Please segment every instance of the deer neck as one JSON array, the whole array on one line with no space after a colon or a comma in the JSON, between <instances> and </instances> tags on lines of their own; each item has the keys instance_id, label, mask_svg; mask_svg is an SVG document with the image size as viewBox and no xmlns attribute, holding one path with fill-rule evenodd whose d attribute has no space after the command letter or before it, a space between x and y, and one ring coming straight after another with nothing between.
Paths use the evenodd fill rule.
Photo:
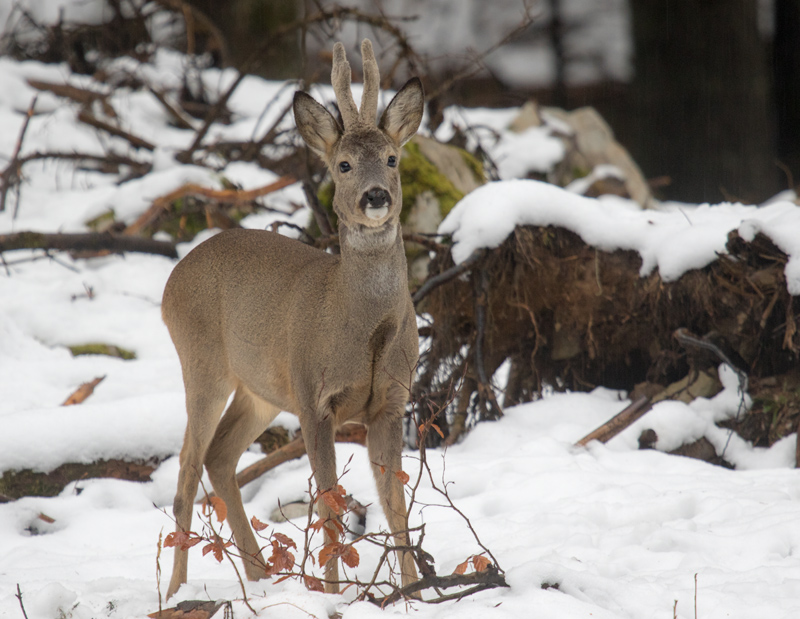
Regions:
<instances>
[{"instance_id":1,"label":"deer neck","mask_svg":"<svg viewBox=\"0 0 800 619\"><path fill-rule=\"evenodd\" d=\"M340 223L340 244L341 248L340 269L342 284L348 291L347 297L354 305L353 310L362 310L369 307L373 309L395 309L401 313L405 311L405 300L408 295L407 266L400 225L396 222L390 222L378 229L352 229Z\"/></svg>"}]
</instances>

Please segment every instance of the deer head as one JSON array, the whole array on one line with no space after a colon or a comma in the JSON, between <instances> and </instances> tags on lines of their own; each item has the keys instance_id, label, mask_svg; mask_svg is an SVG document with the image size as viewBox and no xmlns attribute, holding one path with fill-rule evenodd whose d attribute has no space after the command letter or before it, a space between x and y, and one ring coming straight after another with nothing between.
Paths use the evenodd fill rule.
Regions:
<instances>
[{"instance_id":1,"label":"deer head","mask_svg":"<svg viewBox=\"0 0 800 619\"><path fill-rule=\"evenodd\" d=\"M323 159L329 170L335 186L333 205L341 226L351 230L367 233L379 230L394 229L398 225L402 199L399 172L401 148L416 132L423 116L424 98L421 82L417 77L409 80L390 102L380 120L376 123L379 86L379 71L370 40L365 39L361 45L364 79L364 85L360 111L356 106L350 89L351 71L342 43L334 45L333 56L332 83L341 115L342 125L321 105L306 93L296 92L293 104L297 127L306 144Z\"/></svg>"}]
</instances>

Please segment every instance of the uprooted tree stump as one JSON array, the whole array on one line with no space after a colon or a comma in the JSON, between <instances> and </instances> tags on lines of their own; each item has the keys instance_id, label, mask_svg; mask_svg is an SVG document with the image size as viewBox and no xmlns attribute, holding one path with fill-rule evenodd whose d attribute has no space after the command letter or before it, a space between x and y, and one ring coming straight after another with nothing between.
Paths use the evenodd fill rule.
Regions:
<instances>
[{"instance_id":1,"label":"uprooted tree stump","mask_svg":"<svg viewBox=\"0 0 800 619\"><path fill-rule=\"evenodd\" d=\"M432 403L419 409L423 416L447 399L450 387L459 385L447 419L436 420L446 438L448 430L457 436L469 422L485 418L487 381L505 360L511 361L504 406L534 399L545 384L557 389L588 390L598 385L627 390L644 381L666 385L685 377L689 370L718 366L717 357L682 348L673 333L680 328L708 338L752 378L784 375L797 363L800 341L797 326L800 311L786 288L784 269L788 257L761 233L749 244L734 231L729 233L726 253L705 268L689 271L676 281L664 282L657 272L640 277L641 258L633 251L604 252L588 245L577 235L563 228L519 226L500 247L484 253L472 266L468 277L454 278L429 292L417 305L418 312L430 314L433 323L423 331L430 337L430 349L420 362L417 400ZM430 266L432 277L454 266L449 250L439 251Z\"/></svg>"}]
</instances>

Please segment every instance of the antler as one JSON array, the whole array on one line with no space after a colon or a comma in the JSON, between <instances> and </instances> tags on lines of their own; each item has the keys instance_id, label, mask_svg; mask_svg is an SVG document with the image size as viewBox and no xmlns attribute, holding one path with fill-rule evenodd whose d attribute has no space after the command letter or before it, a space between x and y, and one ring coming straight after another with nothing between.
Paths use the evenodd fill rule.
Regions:
<instances>
[{"instance_id":1,"label":"antler","mask_svg":"<svg viewBox=\"0 0 800 619\"><path fill-rule=\"evenodd\" d=\"M364 39L361 46L363 69L363 79L364 79L360 113L360 119L362 123L372 125L376 124L379 87L379 69L374 54L370 39Z\"/></svg>"},{"instance_id":2,"label":"antler","mask_svg":"<svg viewBox=\"0 0 800 619\"><path fill-rule=\"evenodd\" d=\"M368 39L364 39L361 46L364 78L364 82L360 113L356 105L350 88L351 80L351 68L346 56L343 44L338 42L334 45L333 54L332 83L341 114L345 130L351 129L356 125L361 123L371 125L376 124L379 83L379 71L371 43Z\"/></svg>"},{"instance_id":3,"label":"antler","mask_svg":"<svg viewBox=\"0 0 800 619\"><path fill-rule=\"evenodd\" d=\"M337 42L334 46L333 53L332 84L342 117L345 129L350 128L358 122L358 111L350 89L351 77L351 70L349 62L347 61L344 47L341 42Z\"/></svg>"}]
</instances>

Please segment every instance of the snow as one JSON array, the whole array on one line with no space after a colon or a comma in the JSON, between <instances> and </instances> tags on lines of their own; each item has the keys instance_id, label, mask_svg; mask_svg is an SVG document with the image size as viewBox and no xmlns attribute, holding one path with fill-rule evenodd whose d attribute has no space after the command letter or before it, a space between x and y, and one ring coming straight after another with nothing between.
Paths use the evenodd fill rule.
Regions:
<instances>
[{"instance_id":1,"label":"snow","mask_svg":"<svg viewBox=\"0 0 800 619\"><path fill-rule=\"evenodd\" d=\"M800 207L790 201L774 201L762 207L733 203L673 206L657 210L642 210L631 201L609 196L594 199L581 196L547 183L525 179L510 179L486 184L467 195L454 207L439 227L439 233L451 236L454 243L452 254L456 263L462 262L476 249L497 247L511 234L516 225L559 226L576 232L586 243L606 251L619 249L637 251L642 258L641 275L646 276L656 267L663 281L673 281L689 270L702 268L715 260L718 254L726 253L725 246L729 231L737 229L745 240L752 240L757 232L764 232L790 257L785 269L788 291L794 295L800 294Z\"/></svg>"},{"instance_id":2,"label":"snow","mask_svg":"<svg viewBox=\"0 0 800 619\"><path fill-rule=\"evenodd\" d=\"M413 602L381 610L366 602L353 603L353 590L338 596L310 593L295 581L246 583L251 602L262 618L327 617L338 611L344 619L396 616L584 619L672 618L676 600L678 618L713 618L800 617L800 487L794 467L794 435L767 449L757 448L717 427L714 422L736 415L742 401L735 375L722 366L723 393L687 404L663 402L608 444L572 445L629 404L626 394L600 388L590 393L561 393L506 410L502 421L479 424L460 445L427 453L434 479L446 479L451 496L505 571L510 586L433 607ZM157 541L174 526L170 517L185 417L180 365L160 316L160 297L175 262L165 257L133 254L81 260L61 253L53 260L22 251L5 253L0 280L0 471L23 467L46 472L64 463L118 458L162 460L149 483L94 478L71 483L55 498L26 497L0 506L0 617L22 617L17 585L29 619L142 617L158 609ZM641 253L643 274L656 267L666 280L712 261L733 228L747 238L762 230L792 257L786 267L789 291L800 291L798 208L782 199L759 208L734 204L668 206L658 211L643 211L620 199L590 199L541 183L508 178L468 194L441 226L453 237L456 260L463 260L474 248L497 246L516 224L565 225L602 250L629 249ZM149 98L121 89L111 99L125 126L156 143L153 172L134 182L53 163L25 166L18 218L13 219L14 200L0 217L0 234L14 230L85 231L85 220L110 208L130 222L155 198L188 181L219 187L223 177L250 189L272 181L275 176L240 162L216 172L175 163L172 154L189 143L193 133L170 127ZM425 546L443 575L479 549L463 522L424 482L412 513L412 524L426 523ZM0 60L0 156L11 157L32 93L24 78L71 79L66 68ZM73 107L42 94L22 148L128 148L116 138L100 142L96 134L75 123ZM248 78L232 101L237 116L233 125L213 128L213 136L248 136L265 131L291 94L291 86ZM243 488L246 511L265 522L276 505L303 498L310 473L307 457L283 465ZM241 592L230 564L218 564L196 547L190 553L189 582L170 603L186 599L241 599ZM351 459L341 484L368 508L367 530L386 528L364 447L337 444L339 470ZM636 446L644 427L656 430L662 451L705 436L738 468L734 471ZM246 218L245 225L261 229L276 220L304 223L303 192L296 184L263 199L272 210ZM546 134L533 132L514 146L505 145L508 161L552 160ZM171 83L182 63L176 55L160 54L152 66L118 60L155 83ZM99 356L71 357L67 345L102 341L135 351L137 359L128 361ZM59 406L79 384L106 376L86 402L67 408ZM498 145L511 138L504 130L514 111L481 111L486 125L499 131ZM362 545L357 577L368 579L378 560L378 549ZM162 592L171 571L171 551L160 555ZM203 78L220 89L231 79L230 74L210 71ZM303 541L293 523L269 524L271 529ZM417 453L406 451L403 468L412 475L417 469ZM181 255L215 232L209 230L178 249ZM231 607L236 618L251 615L239 600ZM239 467L254 463L260 455L248 450ZM292 416L280 415L278 423L297 428ZM278 102L268 109L269 97L278 94Z\"/></svg>"}]
</instances>

